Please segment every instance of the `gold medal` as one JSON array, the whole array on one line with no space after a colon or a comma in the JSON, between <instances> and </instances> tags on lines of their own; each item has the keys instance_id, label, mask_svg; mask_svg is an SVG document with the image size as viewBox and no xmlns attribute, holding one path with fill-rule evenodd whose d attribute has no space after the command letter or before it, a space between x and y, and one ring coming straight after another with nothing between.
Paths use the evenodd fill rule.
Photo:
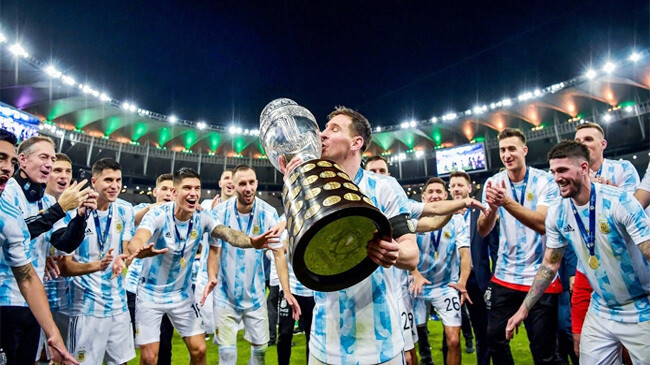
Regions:
<instances>
[{"instance_id":1,"label":"gold medal","mask_svg":"<svg viewBox=\"0 0 650 365\"><path fill-rule=\"evenodd\" d=\"M437 251L435 251L434 254L434 260L438 261L436 260L438 260L438 256L439 256Z\"/></svg>"},{"instance_id":2,"label":"gold medal","mask_svg":"<svg viewBox=\"0 0 650 365\"><path fill-rule=\"evenodd\" d=\"M599 265L599 260L595 257L597 256L593 255L589 257L588 263L591 268L595 270L596 269L597 269Z\"/></svg>"},{"instance_id":3,"label":"gold medal","mask_svg":"<svg viewBox=\"0 0 650 365\"><path fill-rule=\"evenodd\" d=\"M187 264L185 258L183 257L181 257L180 262L181 267L184 268L185 268Z\"/></svg>"}]
</instances>

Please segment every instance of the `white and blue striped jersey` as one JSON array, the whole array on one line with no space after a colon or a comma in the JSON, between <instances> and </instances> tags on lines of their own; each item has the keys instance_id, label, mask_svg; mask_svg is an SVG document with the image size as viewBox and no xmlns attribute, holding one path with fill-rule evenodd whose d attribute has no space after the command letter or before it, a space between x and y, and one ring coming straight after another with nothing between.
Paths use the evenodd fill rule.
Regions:
<instances>
[{"instance_id":1,"label":"white and blue striped jersey","mask_svg":"<svg viewBox=\"0 0 650 365\"><path fill-rule=\"evenodd\" d=\"M100 225L98 230L93 215L90 215L86 222L86 229L84 239L78 248L70 255L72 259L80 263L88 263L101 260L111 248L114 257L124 253L124 247L123 242L130 241L134 233L134 218L133 205L121 199L116 199L106 211L96 211ZM75 316L91 316L103 318L118 315L128 310L126 294L123 285L123 276L121 275L111 280L112 272L112 265L103 270L70 278L70 315ZM103 247L100 243L99 234L105 235L108 229L106 241ZM62 220L55 225L56 230L65 225ZM109 215L112 215L110 225L107 228Z\"/></svg>"},{"instance_id":2,"label":"white and blue striped jersey","mask_svg":"<svg viewBox=\"0 0 650 365\"><path fill-rule=\"evenodd\" d=\"M214 297L215 303L219 307L232 309L237 311L258 309L265 304L265 280L263 266L263 260L264 250L238 248L219 240L221 251L217 281ZM259 198L255 198L252 212L248 214L242 214L236 211L236 202L238 198L234 197L215 207L214 213L217 218L230 228L244 232L247 236L256 236L268 230L277 224L279 218L276 210L271 205Z\"/></svg>"},{"instance_id":3,"label":"white and blue striped jersey","mask_svg":"<svg viewBox=\"0 0 650 365\"><path fill-rule=\"evenodd\" d=\"M2 195L2 200L4 200L14 207L18 208L22 215L23 219L38 215L43 210L48 208L56 203L54 197L46 194L37 202L28 202L23 192L21 187L14 178L8 180ZM52 230L43 233L29 242L27 256L31 258L34 269L38 278L42 279L44 275L46 257ZM6 277L6 285L3 279L3 292L0 298L0 306L17 306L28 307L10 271L9 272L10 277Z\"/></svg>"},{"instance_id":4,"label":"white and blue striped jersey","mask_svg":"<svg viewBox=\"0 0 650 365\"><path fill-rule=\"evenodd\" d=\"M352 363L373 364L385 362L397 356L403 351L404 342L400 320L400 310L399 289L393 268L386 269L380 266L368 277L354 286L336 292L314 292L315 304L310 343L310 353L319 360L326 363ZM354 181L360 189L388 218L409 213L406 194L394 178L369 172L359 169Z\"/></svg>"},{"instance_id":5,"label":"white and blue striped jersey","mask_svg":"<svg viewBox=\"0 0 650 365\"><path fill-rule=\"evenodd\" d=\"M70 294L70 278L59 275L58 277L43 282L43 284L48 300L50 308L53 312L59 312L65 314L69 314ZM62 220L64 225L67 226L72 219L77 215L77 209L66 212L66 216ZM66 255L66 253L55 249L55 247L48 243L48 256L55 256ZM53 231L57 229L56 227Z\"/></svg>"},{"instance_id":6,"label":"white and blue striped jersey","mask_svg":"<svg viewBox=\"0 0 650 365\"><path fill-rule=\"evenodd\" d=\"M425 205L425 203L416 201L412 199L408 199L408 207L410 214L411 219L420 219L421 216Z\"/></svg>"},{"instance_id":7,"label":"white and blue striped jersey","mask_svg":"<svg viewBox=\"0 0 650 365\"><path fill-rule=\"evenodd\" d=\"M32 262L28 246L30 242L30 235L27 227L19 209L11 204L7 200L0 198L0 243L2 250L0 253L0 297L4 298L9 295L11 288L10 284L11 282L10 277L13 278L11 267L20 267ZM2 303L6 300L2 298Z\"/></svg>"},{"instance_id":8,"label":"white and blue striped jersey","mask_svg":"<svg viewBox=\"0 0 650 365\"><path fill-rule=\"evenodd\" d=\"M530 286L542 261L545 247L545 236L538 233L526 226L509 213L504 207L498 207L499 240L498 257L494 274L496 279L512 284ZM558 200L559 194L558 187L550 173L534 168L529 166L529 176L525 193L523 190L523 182L514 183L516 197L520 199L524 193L523 206L528 209L535 211L538 206L549 206ZM513 191L506 171L504 170L491 177L485 182L486 187L489 181L493 185L501 186L505 182L507 196L514 200ZM484 189L482 201L487 206Z\"/></svg>"},{"instance_id":9,"label":"white and blue striped jersey","mask_svg":"<svg viewBox=\"0 0 650 365\"><path fill-rule=\"evenodd\" d=\"M588 264L590 255L575 218L568 197L550 208L546 220L547 245L550 249L564 247L571 243L593 290L589 310L598 316L620 322L641 322L650 320L650 265L636 245L650 241L650 219L633 196L616 187L594 183L596 191L596 224L594 253L600 264L594 271ZM589 204L575 207L585 227L589 228Z\"/></svg>"},{"instance_id":10,"label":"white and blue striped jersey","mask_svg":"<svg viewBox=\"0 0 650 365\"><path fill-rule=\"evenodd\" d=\"M427 284L423 286L423 298L431 299L433 293L433 289L447 287L448 284L457 282L459 278L460 264L459 248L470 248L468 230L462 215L454 214L451 219L441 230L417 234L417 241L420 253L420 257L418 265L418 271L432 284ZM439 245L437 249L438 254L436 259L436 249L433 241L439 237Z\"/></svg>"},{"instance_id":11,"label":"white and blue striped jersey","mask_svg":"<svg viewBox=\"0 0 650 365\"><path fill-rule=\"evenodd\" d=\"M139 299L158 304L167 304L178 303L188 298L193 298L191 283L191 273L194 260L201 238L205 232L212 232L219 223L206 211L195 211L189 221L179 221L173 214L175 203L171 202L153 208L144 216L138 229L147 229L152 235L148 242L153 242L156 249L168 248L166 253L147 258L144 262L137 294ZM184 239L183 243L177 238L177 234ZM192 230L188 233L190 222L192 222ZM210 245L216 244L216 240L211 240Z\"/></svg>"},{"instance_id":12,"label":"white and blue striped jersey","mask_svg":"<svg viewBox=\"0 0 650 365\"><path fill-rule=\"evenodd\" d=\"M600 169L600 176L606 180L611 180L614 185L624 190L629 194L633 194L640 183L639 175L632 163L626 160L616 160L604 159Z\"/></svg>"},{"instance_id":13,"label":"white and blue striped jersey","mask_svg":"<svg viewBox=\"0 0 650 365\"><path fill-rule=\"evenodd\" d=\"M127 270L126 275L124 279L123 286L126 291L133 293L137 293L137 288L139 283L143 265L143 261L147 259L142 259L134 258L130 264ZM149 203L141 203L133 207L134 214L138 211L145 208L151 204Z\"/></svg>"}]
</instances>

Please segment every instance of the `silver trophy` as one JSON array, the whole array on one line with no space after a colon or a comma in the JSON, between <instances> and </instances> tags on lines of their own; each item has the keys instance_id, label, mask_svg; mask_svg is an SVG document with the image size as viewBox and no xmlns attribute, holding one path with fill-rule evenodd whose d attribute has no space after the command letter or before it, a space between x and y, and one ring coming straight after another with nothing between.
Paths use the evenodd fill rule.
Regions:
<instances>
[{"instance_id":1,"label":"silver trophy","mask_svg":"<svg viewBox=\"0 0 650 365\"><path fill-rule=\"evenodd\" d=\"M287 242L289 258L297 278L304 285L317 291L330 291L339 290L353 285L364 279L376 269L377 265L367 257L366 245L376 231L391 237L392 230L388 220L359 189L345 172L334 162L320 159L321 151L320 131L317 122L311 112L290 99L283 98L274 100L263 109L260 118L260 139L265 152L275 168L282 171L293 158L298 157L303 161L286 179L282 194L287 222L288 237Z\"/></svg>"}]
</instances>

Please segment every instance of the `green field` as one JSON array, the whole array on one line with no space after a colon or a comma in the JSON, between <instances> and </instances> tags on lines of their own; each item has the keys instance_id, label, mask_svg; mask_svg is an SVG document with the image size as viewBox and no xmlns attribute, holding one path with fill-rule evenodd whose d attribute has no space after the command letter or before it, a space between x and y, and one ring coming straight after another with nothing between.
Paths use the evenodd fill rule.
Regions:
<instances>
[{"instance_id":1,"label":"green field","mask_svg":"<svg viewBox=\"0 0 650 365\"><path fill-rule=\"evenodd\" d=\"M528 340L522 325L519 333L511 342L511 347L516 364L533 364L528 345ZM442 332L442 325L440 321L429 321L428 327L430 332L429 337L435 364L443 364L441 348ZM179 335L175 332L173 340L173 347L172 364L176 365L187 364L189 359L186 347ZM296 334L294 338L295 345L292 349L292 364L306 364L305 353L305 336L302 334ZM240 331L238 343L238 364L246 364L250 355L250 346L242 337L243 332ZM218 362L218 355L217 346L210 341L208 344L207 356L208 364L214 364ZM461 339L463 352L462 359L462 364L476 364L476 354L465 354L465 344L463 339ZM270 346L267 352L266 361L267 364L277 364L276 346ZM129 362L129 364L139 364L139 356ZM139 350L135 353L139 355Z\"/></svg>"}]
</instances>

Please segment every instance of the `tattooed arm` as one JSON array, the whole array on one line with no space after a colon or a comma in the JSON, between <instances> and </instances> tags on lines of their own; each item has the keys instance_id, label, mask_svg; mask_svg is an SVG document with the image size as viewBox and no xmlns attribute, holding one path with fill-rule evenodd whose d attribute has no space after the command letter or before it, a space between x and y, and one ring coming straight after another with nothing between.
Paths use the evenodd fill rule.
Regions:
<instances>
[{"instance_id":1,"label":"tattooed arm","mask_svg":"<svg viewBox=\"0 0 650 365\"><path fill-rule=\"evenodd\" d=\"M67 351L59 331L53 319L42 283L36 274L31 263L25 265L11 268L20 290L31 311L47 337L49 346L57 350L55 355L58 360L62 360L64 358L69 361L74 361L73 363L78 364Z\"/></svg>"},{"instance_id":2,"label":"tattooed arm","mask_svg":"<svg viewBox=\"0 0 650 365\"><path fill-rule=\"evenodd\" d=\"M563 255L566 247L559 248L548 248L546 249L543 261L539 268L532 285L519 310L509 320L506 329L506 338L511 339L515 329L527 316L530 310L544 293L555 277L561 264Z\"/></svg>"},{"instance_id":3,"label":"tattooed arm","mask_svg":"<svg viewBox=\"0 0 650 365\"><path fill-rule=\"evenodd\" d=\"M251 240L247 235L240 231L232 229L224 225L217 225L214 229L211 234L212 237L220 239L227 242L236 247L243 248L253 248Z\"/></svg>"}]
</instances>

